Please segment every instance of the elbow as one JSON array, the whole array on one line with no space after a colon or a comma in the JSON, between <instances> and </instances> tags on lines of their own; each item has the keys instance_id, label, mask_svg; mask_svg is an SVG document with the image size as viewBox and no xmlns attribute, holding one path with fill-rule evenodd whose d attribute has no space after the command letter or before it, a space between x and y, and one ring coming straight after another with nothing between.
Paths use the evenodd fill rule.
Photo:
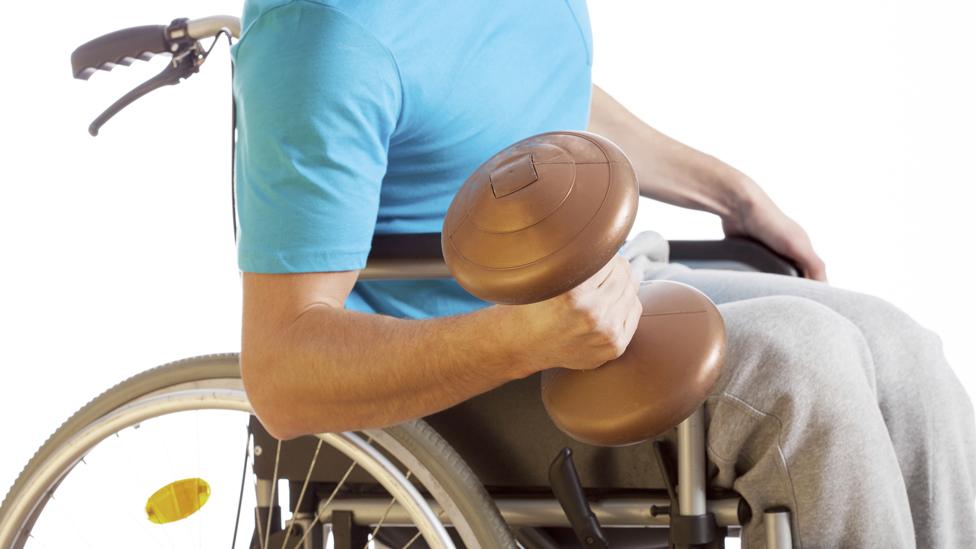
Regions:
<instances>
[{"instance_id":1,"label":"elbow","mask_svg":"<svg viewBox=\"0 0 976 549\"><path fill-rule=\"evenodd\" d=\"M273 374L277 368L273 362L256 357L249 353L242 352L240 360L243 385L252 409L266 431L274 438L280 440L287 440L311 433L304 429L296 412L295 397L287 387L281 385Z\"/></svg>"}]
</instances>

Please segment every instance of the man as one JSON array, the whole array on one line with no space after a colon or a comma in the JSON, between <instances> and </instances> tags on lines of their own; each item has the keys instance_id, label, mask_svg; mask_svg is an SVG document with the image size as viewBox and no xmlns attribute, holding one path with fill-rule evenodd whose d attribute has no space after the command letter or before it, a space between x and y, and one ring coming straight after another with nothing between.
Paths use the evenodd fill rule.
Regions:
<instances>
[{"instance_id":1,"label":"man","mask_svg":"<svg viewBox=\"0 0 976 549\"><path fill-rule=\"evenodd\" d=\"M736 489L756 510L783 504L791 509L797 546L976 547L973 506L976 478L972 406L941 354L938 338L880 299L827 287L824 267L803 230L777 208L754 182L726 164L674 141L645 125L590 81L592 44L586 10L581 0L386 3L333 0L253 0L245 7L243 36L235 48L239 133L240 268L244 271L243 376L253 406L270 433L278 437L388 425L438 411L505 383L554 366L589 369L619 355L631 338L639 311L636 286L622 257L567 295L525 306L488 306L449 281L357 282L374 233L437 232L455 191L472 171L495 152L527 136L551 130L591 129L618 143L633 160L644 196L720 215L727 233L750 235L797 262L809 280L692 270L652 263L644 276L678 280L697 286L719 304L730 333L727 367L708 401L710 461L717 467L716 485ZM748 546L761 546L761 523L756 519L744 527Z\"/></svg>"}]
</instances>

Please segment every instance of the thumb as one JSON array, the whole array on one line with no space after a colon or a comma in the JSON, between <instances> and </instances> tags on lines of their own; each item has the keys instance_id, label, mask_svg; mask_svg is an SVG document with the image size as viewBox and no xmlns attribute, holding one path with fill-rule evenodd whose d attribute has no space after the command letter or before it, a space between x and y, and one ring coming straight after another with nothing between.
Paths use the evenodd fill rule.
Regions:
<instances>
[{"instance_id":1,"label":"thumb","mask_svg":"<svg viewBox=\"0 0 976 549\"><path fill-rule=\"evenodd\" d=\"M821 261L820 264L813 266L808 269L805 269L804 273L806 277L815 280L826 283L828 282L825 265Z\"/></svg>"}]
</instances>

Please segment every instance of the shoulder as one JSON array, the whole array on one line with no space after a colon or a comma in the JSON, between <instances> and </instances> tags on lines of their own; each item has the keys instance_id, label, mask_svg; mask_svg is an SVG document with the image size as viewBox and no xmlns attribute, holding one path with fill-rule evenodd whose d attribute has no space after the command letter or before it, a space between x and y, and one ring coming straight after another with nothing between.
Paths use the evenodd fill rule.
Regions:
<instances>
[{"instance_id":1,"label":"shoulder","mask_svg":"<svg viewBox=\"0 0 976 549\"><path fill-rule=\"evenodd\" d=\"M242 34L236 46L237 51L252 49L252 42L272 42L268 45L300 42L311 45L355 47L358 54L368 53L393 63L392 55L384 43L380 41L358 14L347 9L342 3L323 0L248 0L245 5L242 21ZM320 53L341 53L341 50L331 49Z\"/></svg>"},{"instance_id":2,"label":"shoulder","mask_svg":"<svg viewBox=\"0 0 976 549\"><path fill-rule=\"evenodd\" d=\"M351 96L357 92L372 96L381 96L384 103L399 107L401 88L397 63L391 52L359 22L327 2L316 0L249 0L245 6L242 35L232 50L235 67L235 87L241 91L248 90L251 96L260 93L252 88L266 89L277 94L287 89L289 94L307 94L321 97L331 95Z\"/></svg>"}]
</instances>

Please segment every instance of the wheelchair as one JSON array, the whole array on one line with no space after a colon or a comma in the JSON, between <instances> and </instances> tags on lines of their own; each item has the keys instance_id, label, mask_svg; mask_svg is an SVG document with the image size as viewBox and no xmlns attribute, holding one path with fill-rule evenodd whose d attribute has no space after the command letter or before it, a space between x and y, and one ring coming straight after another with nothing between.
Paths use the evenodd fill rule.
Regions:
<instances>
[{"instance_id":1,"label":"wheelchair","mask_svg":"<svg viewBox=\"0 0 976 549\"><path fill-rule=\"evenodd\" d=\"M618 448L588 446L572 439L553 426L539 397L539 374L513 382L434 415L381 429L321 434L282 442L271 437L252 413L240 377L238 354L229 353L188 358L145 371L107 390L69 418L32 457L0 505L0 547L46 547L96 538L98 546L153 545L134 536L145 535L172 545L177 533L204 546L229 540L210 529L163 531L208 515L233 530L232 546L298 548L449 547L551 549L574 547L720 547L748 521L763 521L768 548L781 549L793 546L789 510L782 508L752 510L738 494L708 489L705 449L705 413L702 407L660 439ZM77 76L87 78L90 68L107 68L155 53L173 53L173 60L161 74L121 99L92 124L91 133L132 100L162 85L175 83L197 71L209 52L198 40L222 34L239 35L237 18L222 16L118 31L82 46L73 57ZM213 458L215 472L240 479L239 490L224 491L218 483L193 483L193 494L179 493L171 483L151 497L134 533L124 533L127 519L93 497L138 484L136 478L119 479L114 475L122 466L148 474L178 461L183 447L175 441L130 456L128 436L155 442L158 432L232 448L234 452L197 453L197 462ZM414 235L377 235L361 279L382 280L449 278L441 253L439 233ZM747 270L797 276L794 266L754 241L732 238L720 241L671 241L671 261L693 267ZM156 420L211 413L220 415L211 434L202 437L199 422L179 423L171 430L153 431ZM211 509L219 495L231 510L237 493L236 513L217 516ZM75 482L101 461L105 478ZM102 459L101 447L115 443L115 457ZM243 445L243 472L234 459ZM153 500L160 493L172 495L169 500ZM253 478L253 490L245 490L247 477Z\"/></svg>"}]
</instances>

